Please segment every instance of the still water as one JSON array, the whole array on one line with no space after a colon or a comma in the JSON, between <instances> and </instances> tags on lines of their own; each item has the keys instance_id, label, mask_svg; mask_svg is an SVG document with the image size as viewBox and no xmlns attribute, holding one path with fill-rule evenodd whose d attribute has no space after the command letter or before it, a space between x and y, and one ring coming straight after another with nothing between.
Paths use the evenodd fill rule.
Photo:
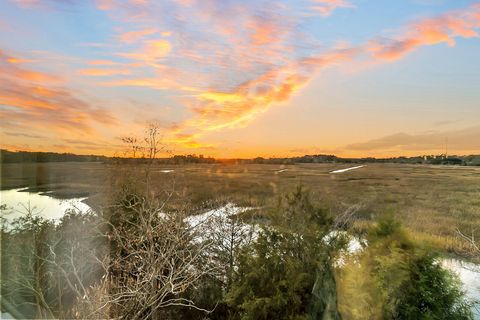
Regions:
<instances>
[{"instance_id":1,"label":"still water","mask_svg":"<svg viewBox=\"0 0 480 320\"><path fill-rule=\"evenodd\" d=\"M474 301L474 305L472 306L472 310L474 314L474 319L480 319L480 265L475 264L457 259L442 259L442 265L443 267L456 273L461 281L467 297L469 300Z\"/></svg>"},{"instance_id":2,"label":"still water","mask_svg":"<svg viewBox=\"0 0 480 320\"><path fill-rule=\"evenodd\" d=\"M64 215L65 211L74 209L83 212L85 212L91 209L87 204L83 202L86 198L61 199L57 199L49 196L48 193L36 193L26 192L25 189L14 189L10 190L4 190L0 191L0 204L6 206L6 210L2 210L2 215L8 222L25 214L29 211L36 215L49 219L59 219Z\"/></svg>"}]
</instances>

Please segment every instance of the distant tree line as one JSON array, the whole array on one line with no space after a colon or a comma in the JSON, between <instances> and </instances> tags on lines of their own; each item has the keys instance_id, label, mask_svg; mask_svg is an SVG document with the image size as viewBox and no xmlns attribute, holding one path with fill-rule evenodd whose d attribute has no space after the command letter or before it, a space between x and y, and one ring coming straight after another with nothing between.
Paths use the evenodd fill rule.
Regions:
<instances>
[{"instance_id":1,"label":"distant tree line","mask_svg":"<svg viewBox=\"0 0 480 320\"><path fill-rule=\"evenodd\" d=\"M17 152L9 151L4 149L0 149L0 163L11 163L34 162L87 162L104 161L108 158L104 156L94 155L78 155L70 153L39 152L15 151Z\"/></svg>"},{"instance_id":2,"label":"distant tree line","mask_svg":"<svg viewBox=\"0 0 480 320\"><path fill-rule=\"evenodd\" d=\"M215 163L238 164L286 164L309 163L388 163L415 164L448 165L476 166L480 166L480 155L453 156L435 155L407 157L373 158L375 157L355 158L344 158L333 155L307 155L295 157L276 157L268 158L258 157L250 159L218 159L202 155L190 154L188 155L176 155L166 158L154 158L154 162L160 164L211 164ZM79 155L68 153L13 151L9 151L4 149L0 149L0 163L46 162L95 162L136 163L151 162L152 158L146 156L134 157L109 157L97 155Z\"/></svg>"},{"instance_id":3,"label":"distant tree line","mask_svg":"<svg viewBox=\"0 0 480 320\"><path fill-rule=\"evenodd\" d=\"M423 156L406 157L402 156L398 157L382 158L367 157L361 158L344 158L333 155L326 155L320 154L318 155L306 155L297 157L269 158L258 157L251 159L239 160L227 160L231 162L234 161L246 163L265 164L285 164L308 163L388 163L419 164L450 165L457 165L480 166L480 155L456 156L433 155Z\"/></svg>"}]
</instances>

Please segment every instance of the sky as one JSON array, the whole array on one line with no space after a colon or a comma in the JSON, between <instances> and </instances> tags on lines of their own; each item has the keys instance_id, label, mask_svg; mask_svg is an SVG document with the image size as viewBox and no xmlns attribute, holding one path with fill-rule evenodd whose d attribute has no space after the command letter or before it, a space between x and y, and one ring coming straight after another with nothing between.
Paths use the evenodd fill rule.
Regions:
<instances>
[{"instance_id":1,"label":"sky","mask_svg":"<svg viewBox=\"0 0 480 320\"><path fill-rule=\"evenodd\" d=\"M143 138L147 125L154 124L160 128L162 141L170 152L177 154L201 154L220 158L277 157L311 154L332 154L349 157L442 154L448 146L448 154L480 154L480 2L463 0L295 0L288 1L234 0L1 0L0 5L0 146L12 150L68 152L83 154L124 155L126 149L121 137Z\"/></svg>"}]
</instances>

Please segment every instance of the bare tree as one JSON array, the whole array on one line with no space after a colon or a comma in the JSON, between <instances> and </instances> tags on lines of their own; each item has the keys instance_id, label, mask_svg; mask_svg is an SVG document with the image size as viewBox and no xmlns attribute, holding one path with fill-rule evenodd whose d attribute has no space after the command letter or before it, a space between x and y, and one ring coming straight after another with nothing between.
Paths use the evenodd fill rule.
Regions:
<instances>
[{"instance_id":1,"label":"bare tree","mask_svg":"<svg viewBox=\"0 0 480 320\"><path fill-rule=\"evenodd\" d=\"M359 204L355 204L353 205L349 205L347 206L340 212L335 216L332 227L335 230L346 230L352 226L355 221L356 216L359 211L363 208L363 205Z\"/></svg>"},{"instance_id":2,"label":"bare tree","mask_svg":"<svg viewBox=\"0 0 480 320\"><path fill-rule=\"evenodd\" d=\"M142 151L142 147L139 142L137 138L132 136L124 136L126 137L121 137L122 142L126 144L127 145L132 158L136 158L137 157L137 153ZM127 150L126 155L128 152Z\"/></svg>"},{"instance_id":3,"label":"bare tree","mask_svg":"<svg viewBox=\"0 0 480 320\"><path fill-rule=\"evenodd\" d=\"M207 312L182 295L187 290L195 287L199 279L214 272L214 265L207 260L211 259L205 253L210 243L205 241L199 242L193 240L197 238L196 229L185 224L185 211L163 212L164 203L160 204L142 197L133 196L128 198L110 214L105 215L103 220L106 235L110 242L110 255L100 260L106 273L101 281L94 287L87 291L83 298L79 300L76 316L86 318L97 318L108 314L110 318L135 319L155 319L160 318L164 309L173 306L182 306L194 308Z\"/></svg>"},{"instance_id":4,"label":"bare tree","mask_svg":"<svg viewBox=\"0 0 480 320\"><path fill-rule=\"evenodd\" d=\"M156 158L157 154L164 148L164 146L161 142L160 129L158 125L153 123L151 123L147 125L145 140L147 153L147 157L152 160Z\"/></svg>"},{"instance_id":5,"label":"bare tree","mask_svg":"<svg viewBox=\"0 0 480 320\"><path fill-rule=\"evenodd\" d=\"M86 318L157 319L172 311L172 307L187 307L209 312L197 306L185 293L200 284L200 278L215 275L217 266L209 252L210 241L199 241L201 230L186 223L187 210L165 210L168 199L162 202L150 198L126 194L117 205L106 208L99 214L83 214L69 213L57 223L35 217L32 212L20 221L14 234L3 231L11 248L2 248L2 259L8 259L9 270L2 270L2 293L7 291L8 300L18 302L15 308L21 310L30 305L28 313L37 318ZM24 241L18 248L18 241Z\"/></svg>"},{"instance_id":6,"label":"bare tree","mask_svg":"<svg viewBox=\"0 0 480 320\"><path fill-rule=\"evenodd\" d=\"M125 143L127 147L125 154L131 154L132 158L137 158L140 153L144 163L141 168L144 172L145 176L146 193L150 194L150 184L152 168L155 163L155 160L160 153L164 152L168 153L167 146L163 141L163 138L160 126L155 123L151 123L146 126L144 138L142 139L138 139L133 136L126 136L119 138Z\"/></svg>"},{"instance_id":7,"label":"bare tree","mask_svg":"<svg viewBox=\"0 0 480 320\"><path fill-rule=\"evenodd\" d=\"M21 316L50 317L67 318L68 310L73 300L84 295L87 287L95 281L97 272L101 270L93 257L97 246L92 243L89 233L93 226L91 217L82 216L78 219L78 213L70 211L57 223L43 218L37 215L39 210L29 205L23 205L24 212L22 216L13 221L8 232L3 231L3 235L9 238L2 251L4 255L2 258L8 260L8 270L2 270L2 289L7 292L4 298L11 301L11 306L25 313Z\"/></svg>"},{"instance_id":8,"label":"bare tree","mask_svg":"<svg viewBox=\"0 0 480 320\"><path fill-rule=\"evenodd\" d=\"M145 133L143 139L139 139L134 136L127 136L119 137L122 141L127 147L125 154L129 154L135 159L141 152L141 157L148 159L152 161L157 158L158 154L162 152L166 152L166 145L162 142L163 138L160 126L155 123L150 123L146 126Z\"/></svg>"},{"instance_id":9,"label":"bare tree","mask_svg":"<svg viewBox=\"0 0 480 320\"><path fill-rule=\"evenodd\" d=\"M1 281L2 291L2 308L5 301L8 301L11 308L8 311L15 315L17 310L27 310L28 313L40 317L53 317L52 311L46 300L45 288L43 284L48 283L48 275L46 271L45 263L37 258L40 252L44 251L43 242L37 240L44 239L51 227L51 223L36 216L38 212L37 207L31 207L29 203L22 206L22 209L17 212L24 214L20 218L12 220L9 224L6 219L2 228L2 268L2 277ZM2 211L6 211L7 207L2 207ZM24 316L22 312L20 316Z\"/></svg>"},{"instance_id":10,"label":"bare tree","mask_svg":"<svg viewBox=\"0 0 480 320\"><path fill-rule=\"evenodd\" d=\"M463 232L458 228L456 230L457 237L458 236L462 241L466 242L467 245L471 254L476 256L480 255L480 244L478 239L476 239L475 235L475 231L472 227L470 235Z\"/></svg>"}]
</instances>

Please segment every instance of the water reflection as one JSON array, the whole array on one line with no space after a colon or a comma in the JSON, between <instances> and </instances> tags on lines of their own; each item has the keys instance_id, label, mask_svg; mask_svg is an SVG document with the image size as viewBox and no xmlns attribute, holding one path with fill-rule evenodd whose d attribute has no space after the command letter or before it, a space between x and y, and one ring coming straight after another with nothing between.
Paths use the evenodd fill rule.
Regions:
<instances>
[{"instance_id":1,"label":"water reflection","mask_svg":"<svg viewBox=\"0 0 480 320\"><path fill-rule=\"evenodd\" d=\"M474 319L480 319L480 265L478 265L456 259L445 259L441 261L443 267L456 273L459 277L463 285L466 295L469 300L476 301L473 307Z\"/></svg>"},{"instance_id":2,"label":"water reflection","mask_svg":"<svg viewBox=\"0 0 480 320\"><path fill-rule=\"evenodd\" d=\"M2 215L8 222L23 215L29 211L35 214L48 219L58 219L62 217L67 210L75 209L84 213L92 208L83 202L86 198L58 199L49 196L48 193L35 193L27 192L26 189L13 189L11 190L4 190L0 191L0 201L1 205L6 207L6 209L2 211Z\"/></svg>"}]
</instances>

